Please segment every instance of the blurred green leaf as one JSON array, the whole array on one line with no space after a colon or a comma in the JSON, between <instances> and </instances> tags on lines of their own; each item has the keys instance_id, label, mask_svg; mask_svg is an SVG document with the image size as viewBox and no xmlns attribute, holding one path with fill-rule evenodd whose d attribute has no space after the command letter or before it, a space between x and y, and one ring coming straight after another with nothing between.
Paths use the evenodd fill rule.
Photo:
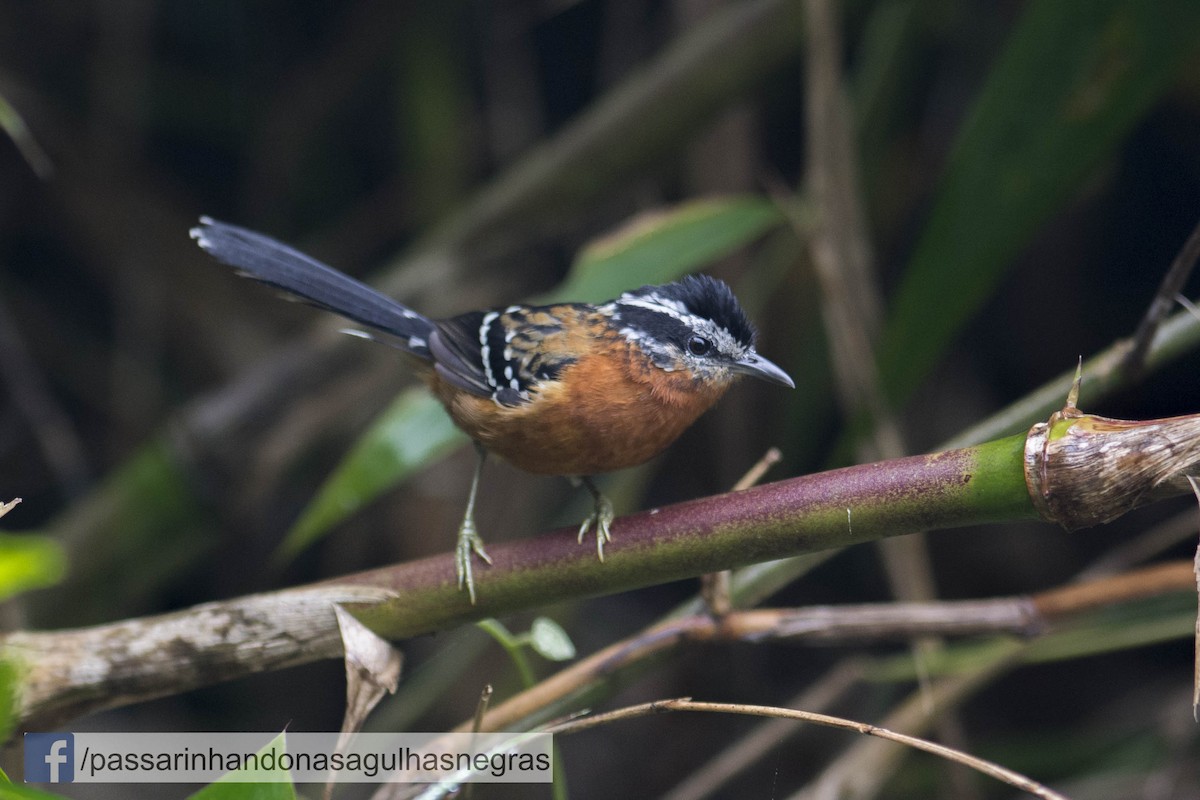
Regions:
<instances>
[{"instance_id":1,"label":"blurred green leaf","mask_svg":"<svg viewBox=\"0 0 1200 800\"><path fill-rule=\"evenodd\" d=\"M759 197L743 196L698 199L669 208L641 214L611 233L590 243L579 254L566 281L556 290L540 301L545 302L599 302L618 296L621 292L644 285L664 283L696 270L739 249L784 221L782 213L774 203Z\"/></svg>"},{"instance_id":2,"label":"blurred green leaf","mask_svg":"<svg viewBox=\"0 0 1200 800\"><path fill-rule=\"evenodd\" d=\"M397 65L393 73L396 114L400 120L397 131L402 140L397 143L406 160L405 193L417 218L424 223L445 217L462 198L473 177L470 95L472 91L465 44L453 34L459 27L465 7L454 4L418 4L408 8L395 51Z\"/></svg>"},{"instance_id":3,"label":"blurred green leaf","mask_svg":"<svg viewBox=\"0 0 1200 800\"><path fill-rule=\"evenodd\" d=\"M5 600L24 591L51 586L60 581L65 573L67 560L65 550L59 542L51 538L38 535L16 535L0 534L0 600Z\"/></svg>"},{"instance_id":4,"label":"blurred green leaf","mask_svg":"<svg viewBox=\"0 0 1200 800\"><path fill-rule=\"evenodd\" d=\"M438 402L423 389L411 389L401 394L376 420L320 489L281 545L279 555L288 558L302 550L339 521L382 492L408 477L412 473L466 440L465 436L457 430Z\"/></svg>"},{"instance_id":5,"label":"blurred green leaf","mask_svg":"<svg viewBox=\"0 0 1200 800\"><path fill-rule=\"evenodd\" d=\"M881 374L892 398L905 398L925 375L964 323L984 302L1020 252L1046 221L1077 192L1085 177L1112 154L1154 101L1171 86L1182 64L1200 40L1200 4L1184 0L1145 3L1134 0L1101 0L1094 2L1027 3L981 93L962 126L925 229L895 297L880 357Z\"/></svg>"},{"instance_id":6,"label":"blurred green leaf","mask_svg":"<svg viewBox=\"0 0 1200 800\"><path fill-rule=\"evenodd\" d=\"M68 574L52 598L31 597L38 625L68 625L62 613L69 608L69 623L78 625L131 613L139 601L171 581L180 564L187 563L212 546L216 536L210 525L211 515L193 493L192 477L185 472L165 436L149 441L106 477L99 489L68 508L45 529L57 540L81 549ZM105 534L92 544L87 532L102 530Z\"/></svg>"},{"instance_id":7,"label":"blurred green leaf","mask_svg":"<svg viewBox=\"0 0 1200 800\"><path fill-rule=\"evenodd\" d=\"M226 783L224 778L218 782L211 784L198 792L190 796L189 800L293 800L297 797L294 787L288 783Z\"/></svg>"},{"instance_id":8,"label":"blurred green leaf","mask_svg":"<svg viewBox=\"0 0 1200 800\"><path fill-rule=\"evenodd\" d=\"M42 179L49 179L53 174L54 170L52 162L34 138L20 114L4 97L0 95L0 128L10 137L34 172Z\"/></svg>"},{"instance_id":9,"label":"blurred green leaf","mask_svg":"<svg viewBox=\"0 0 1200 800\"><path fill-rule=\"evenodd\" d=\"M752 197L702 199L644 215L584 248L563 285L537 302L609 299L628 289L673 280L741 247L784 220L773 202ZM467 439L453 425L438 402L423 389L406 391L380 416L322 486L282 543L278 556L289 559L322 536L336 523Z\"/></svg>"},{"instance_id":10,"label":"blurred green leaf","mask_svg":"<svg viewBox=\"0 0 1200 800\"><path fill-rule=\"evenodd\" d=\"M532 623L529 635L529 641L532 648L545 659L557 662L565 661L575 658L576 650L572 641L566 631L554 621L545 617L538 617Z\"/></svg>"},{"instance_id":11,"label":"blurred green leaf","mask_svg":"<svg viewBox=\"0 0 1200 800\"><path fill-rule=\"evenodd\" d=\"M224 775L220 779L190 796L188 800L295 800L296 795L293 784L289 781L274 783L240 783L236 782L245 774L243 770L237 770ZM284 753L284 735L280 734L258 752L262 755L272 751L278 754ZM276 770L282 777L287 775L287 770Z\"/></svg>"},{"instance_id":12,"label":"blurred green leaf","mask_svg":"<svg viewBox=\"0 0 1200 800\"><path fill-rule=\"evenodd\" d=\"M17 718L17 696L21 683L21 671L18 663L7 658L0 659L0 742L8 742L16 726Z\"/></svg>"}]
</instances>

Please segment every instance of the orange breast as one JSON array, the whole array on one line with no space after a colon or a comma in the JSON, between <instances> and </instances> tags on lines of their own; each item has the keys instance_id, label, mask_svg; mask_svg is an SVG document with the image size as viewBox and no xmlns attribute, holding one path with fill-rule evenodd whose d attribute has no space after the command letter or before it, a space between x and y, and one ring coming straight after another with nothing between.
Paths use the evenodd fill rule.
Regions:
<instances>
[{"instance_id":1,"label":"orange breast","mask_svg":"<svg viewBox=\"0 0 1200 800\"><path fill-rule=\"evenodd\" d=\"M724 393L725 386L700 387L680 372L667 372L645 363L636 350L621 343L602 354L594 352L562 370L558 380L545 384L530 403L514 408L501 407L490 399L467 394L431 375L429 384L457 425L489 450L528 472L557 475L590 475L642 464L665 449Z\"/></svg>"}]
</instances>

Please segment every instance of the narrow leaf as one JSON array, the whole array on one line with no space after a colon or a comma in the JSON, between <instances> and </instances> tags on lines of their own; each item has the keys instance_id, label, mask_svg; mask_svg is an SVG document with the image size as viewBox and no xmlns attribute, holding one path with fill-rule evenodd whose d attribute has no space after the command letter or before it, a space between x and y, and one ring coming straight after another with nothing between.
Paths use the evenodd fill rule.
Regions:
<instances>
[{"instance_id":1,"label":"narrow leaf","mask_svg":"<svg viewBox=\"0 0 1200 800\"><path fill-rule=\"evenodd\" d=\"M23 119L13 106L2 96L0 96L0 127L12 140L26 161L38 176L44 180L51 178L54 171L53 163L35 139Z\"/></svg>"},{"instance_id":2,"label":"narrow leaf","mask_svg":"<svg viewBox=\"0 0 1200 800\"><path fill-rule=\"evenodd\" d=\"M0 534L0 601L25 591L50 586L59 582L65 574L67 560L65 551L60 542L48 537L36 535L14 535Z\"/></svg>"},{"instance_id":3,"label":"narrow leaf","mask_svg":"<svg viewBox=\"0 0 1200 800\"><path fill-rule=\"evenodd\" d=\"M279 555L286 559L305 548L337 522L357 510L380 493L404 480L413 473L467 439L458 431L435 399L421 388L403 392L379 417L323 485L290 532L281 547Z\"/></svg>"},{"instance_id":4,"label":"narrow leaf","mask_svg":"<svg viewBox=\"0 0 1200 800\"><path fill-rule=\"evenodd\" d=\"M296 800L296 795L293 784L289 781L284 781L269 783L238 783L243 777L242 771L233 771L223 776L218 780L190 796L188 800ZM280 734L258 752L265 754L273 751L280 754L284 752L284 735ZM287 770L277 770L283 775L287 774Z\"/></svg>"},{"instance_id":5,"label":"narrow leaf","mask_svg":"<svg viewBox=\"0 0 1200 800\"><path fill-rule=\"evenodd\" d=\"M549 296L549 301L571 301L598 302L613 298L626 290L643 285L667 282L698 269L741 248L784 221L776 204L759 197L745 196L697 199L671 208L641 214L608 235L594 241L580 252L565 283Z\"/></svg>"}]
</instances>

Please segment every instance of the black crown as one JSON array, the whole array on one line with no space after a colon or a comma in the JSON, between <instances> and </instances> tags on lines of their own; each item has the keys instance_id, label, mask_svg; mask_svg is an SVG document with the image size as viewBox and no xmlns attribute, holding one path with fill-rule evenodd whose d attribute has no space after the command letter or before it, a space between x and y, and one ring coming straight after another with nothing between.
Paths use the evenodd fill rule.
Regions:
<instances>
[{"instance_id":1,"label":"black crown","mask_svg":"<svg viewBox=\"0 0 1200 800\"><path fill-rule=\"evenodd\" d=\"M654 294L679 302L686 307L691 314L710 320L726 330L741 344L747 347L754 345L755 331L729 286L721 280L705 275L689 275L678 281L658 286L646 286L628 293L633 296L643 296Z\"/></svg>"}]
</instances>

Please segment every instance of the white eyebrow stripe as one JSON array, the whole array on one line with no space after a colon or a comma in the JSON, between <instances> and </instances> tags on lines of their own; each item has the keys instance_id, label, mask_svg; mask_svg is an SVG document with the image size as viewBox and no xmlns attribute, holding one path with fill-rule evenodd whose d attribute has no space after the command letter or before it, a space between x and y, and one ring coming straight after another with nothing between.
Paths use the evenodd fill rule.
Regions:
<instances>
[{"instance_id":1,"label":"white eyebrow stripe","mask_svg":"<svg viewBox=\"0 0 1200 800\"><path fill-rule=\"evenodd\" d=\"M652 293L644 296L624 295L615 302L621 304L635 306L658 311L680 318L687 317L696 318L682 302L656 293Z\"/></svg>"},{"instance_id":2,"label":"white eyebrow stripe","mask_svg":"<svg viewBox=\"0 0 1200 800\"><path fill-rule=\"evenodd\" d=\"M646 298L637 298L623 299L617 302L617 306L626 306L640 308L665 315L676 320L693 329L699 329L706 326L715 326L711 321L691 313L681 304L673 302L669 305L663 305L648 297Z\"/></svg>"}]
</instances>

